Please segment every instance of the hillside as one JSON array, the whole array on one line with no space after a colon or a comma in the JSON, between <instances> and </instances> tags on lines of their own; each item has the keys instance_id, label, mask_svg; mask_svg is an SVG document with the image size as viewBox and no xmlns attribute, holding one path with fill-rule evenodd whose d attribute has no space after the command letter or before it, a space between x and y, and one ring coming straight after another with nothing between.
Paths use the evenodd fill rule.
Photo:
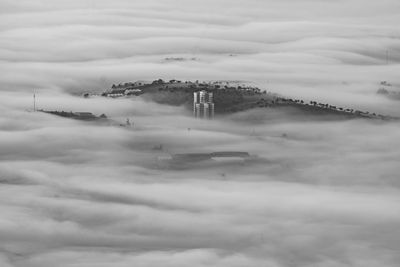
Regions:
<instances>
[{"instance_id":1,"label":"hillside","mask_svg":"<svg viewBox=\"0 0 400 267\"><path fill-rule=\"evenodd\" d=\"M208 82L190 81L183 81L176 80L164 81L159 79L152 82L131 82L112 86L112 88L104 92L101 96L110 97L134 97L139 95L145 99L153 101L158 103L179 106L185 106L189 109L192 109L193 99L193 93L197 91L204 90L213 93L213 101L215 105L215 114L222 114L231 113L256 108L271 108L278 107L282 108L289 107L296 109L306 114L315 115L327 115L338 116L342 118L363 118L388 120L399 119L390 116L373 113L366 111L355 110L351 108L339 107L325 103L320 103L316 101L307 101L300 99L294 99L277 95L258 88L253 86L244 85L237 82L221 81Z\"/></svg>"}]
</instances>

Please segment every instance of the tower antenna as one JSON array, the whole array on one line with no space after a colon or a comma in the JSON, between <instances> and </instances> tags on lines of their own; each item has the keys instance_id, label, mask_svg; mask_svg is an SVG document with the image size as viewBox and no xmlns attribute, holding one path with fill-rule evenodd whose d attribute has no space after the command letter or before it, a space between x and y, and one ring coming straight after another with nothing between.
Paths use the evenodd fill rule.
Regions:
<instances>
[{"instance_id":1,"label":"tower antenna","mask_svg":"<svg viewBox=\"0 0 400 267\"><path fill-rule=\"evenodd\" d=\"M36 109L36 99L35 92L34 90L33 97L33 110L35 113Z\"/></svg>"}]
</instances>

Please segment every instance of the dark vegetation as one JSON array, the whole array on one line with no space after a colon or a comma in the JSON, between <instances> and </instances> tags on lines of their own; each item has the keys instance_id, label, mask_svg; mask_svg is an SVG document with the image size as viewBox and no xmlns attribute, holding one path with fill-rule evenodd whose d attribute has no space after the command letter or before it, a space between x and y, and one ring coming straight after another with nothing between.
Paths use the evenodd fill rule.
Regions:
<instances>
[{"instance_id":1,"label":"dark vegetation","mask_svg":"<svg viewBox=\"0 0 400 267\"><path fill-rule=\"evenodd\" d=\"M76 112L56 111L52 111L40 110L38 111L62 117L80 120L90 121L101 120L107 120L107 116L104 114L99 115L101 116L96 116L93 114L89 112Z\"/></svg>"},{"instance_id":2,"label":"dark vegetation","mask_svg":"<svg viewBox=\"0 0 400 267\"><path fill-rule=\"evenodd\" d=\"M256 108L274 108L278 107L283 108L288 107L295 108L304 113L308 113L311 115L337 115L347 118L357 118L361 117L365 118L391 120L399 118L343 107L339 107L325 103L320 103L316 101L308 101L284 97L266 91L262 91L256 87L233 84L226 82L214 82L184 81L175 80L165 81L159 79L149 83L135 82L113 85L111 89L101 95L115 97L128 96L133 89L141 92L134 95L140 95L145 99L157 102L158 103L179 106L184 105L191 110L193 102L193 93L197 91L204 90L213 93L213 99L216 114L231 113Z\"/></svg>"}]
</instances>

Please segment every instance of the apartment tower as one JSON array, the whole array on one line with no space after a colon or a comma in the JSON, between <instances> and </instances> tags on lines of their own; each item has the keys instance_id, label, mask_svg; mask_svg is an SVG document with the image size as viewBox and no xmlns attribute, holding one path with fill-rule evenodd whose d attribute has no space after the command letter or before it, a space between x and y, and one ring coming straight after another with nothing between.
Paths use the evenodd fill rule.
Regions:
<instances>
[{"instance_id":1,"label":"apartment tower","mask_svg":"<svg viewBox=\"0 0 400 267\"><path fill-rule=\"evenodd\" d=\"M208 92L204 90L196 92L194 92L194 96L193 109L194 117L199 118L203 118L212 119L214 116L214 111L213 94L212 92Z\"/></svg>"}]
</instances>

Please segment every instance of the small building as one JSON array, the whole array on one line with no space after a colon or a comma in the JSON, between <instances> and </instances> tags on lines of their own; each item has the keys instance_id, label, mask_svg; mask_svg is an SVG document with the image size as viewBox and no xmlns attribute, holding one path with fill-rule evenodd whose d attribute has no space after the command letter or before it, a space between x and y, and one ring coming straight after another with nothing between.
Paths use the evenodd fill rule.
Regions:
<instances>
[{"instance_id":1,"label":"small building","mask_svg":"<svg viewBox=\"0 0 400 267\"><path fill-rule=\"evenodd\" d=\"M92 120L98 118L95 115L89 112L75 112L74 115L78 118L76 119L88 120Z\"/></svg>"}]
</instances>

